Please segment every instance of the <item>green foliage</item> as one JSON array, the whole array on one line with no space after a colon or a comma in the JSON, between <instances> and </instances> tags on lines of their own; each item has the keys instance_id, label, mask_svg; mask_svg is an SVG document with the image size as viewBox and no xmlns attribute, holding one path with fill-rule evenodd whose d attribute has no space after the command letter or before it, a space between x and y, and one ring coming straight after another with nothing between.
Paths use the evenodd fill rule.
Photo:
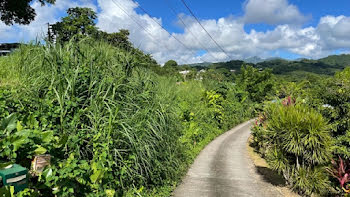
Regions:
<instances>
[{"instance_id":1,"label":"green foliage","mask_svg":"<svg viewBox=\"0 0 350 197\"><path fill-rule=\"evenodd\" d=\"M228 71L229 70L222 69L218 70L214 69L209 69L200 75L206 80L212 80L220 82L229 81L233 81L234 79L233 74Z\"/></svg>"},{"instance_id":2,"label":"green foliage","mask_svg":"<svg viewBox=\"0 0 350 197\"><path fill-rule=\"evenodd\" d=\"M329 196L331 192L330 191L330 183L329 178L325 172L325 168L323 167L314 167L316 168L308 167L301 167L297 169L295 169L292 173L293 184L292 188L297 191L307 196L319 195L324 196Z\"/></svg>"},{"instance_id":3,"label":"green foliage","mask_svg":"<svg viewBox=\"0 0 350 197\"><path fill-rule=\"evenodd\" d=\"M218 83L213 81L209 81L204 83L198 81L183 82L179 87L179 91L175 95L179 95L182 101L179 103L180 109L180 117L184 127L183 131L184 133L180 140L187 148L186 154L193 159L205 145L215 138L218 135L235 125L253 116L253 110L252 104L249 100L242 101L240 97L240 89L229 83Z\"/></svg>"},{"instance_id":4,"label":"green foliage","mask_svg":"<svg viewBox=\"0 0 350 197\"><path fill-rule=\"evenodd\" d=\"M321 77L315 80L303 83L298 94L297 95L302 97L307 102L322 113L325 118L331 123L332 127L332 136L336 141L335 145L334 153L340 155L344 158L349 158L350 154L349 143L349 133L350 125L349 121L350 109L349 103L350 99L349 89L350 85L349 78L350 74L350 69L346 68L344 71L337 73L334 77L328 78L323 78Z\"/></svg>"},{"instance_id":5,"label":"green foliage","mask_svg":"<svg viewBox=\"0 0 350 197\"><path fill-rule=\"evenodd\" d=\"M268 68L272 69L272 72L277 75L281 75L290 80L295 81L299 81L311 74L326 75L330 76L334 74L334 73L343 69L350 64L350 60L349 55L345 55L343 56L338 56L330 57L318 60L311 60L305 59L297 61L277 60L273 60L260 63L256 64L258 68L264 68L264 69ZM345 59L342 61L336 61L336 60Z\"/></svg>"},{"instance_id":6,"label":"green foliage","mask_svg":"<svg viewBox=\"0 0 350 197\"><path fill-rule=\"evenodd\" d=\"M61 147L57 145L59 141L59 139L53 135L53 131L47 131L45 132L37 130L24 129L20 122L16 118L15 114L12 114L2 120L0 130L0 166L6 166L10 163L18 163L29 168L31 166L26 161L32 159L36 155L40 155L46 153L48 150Z\"/></svg>"},{"instance_id":7,"label":"green foliage","mask_svg":"<svg viewBox=\"0 0 350 197\"><path fill-rule=\"evenodd\" d=\"M33 21L36 15L36 13L34 9L30 5L32 1L28 0L15 1L11 0L0 0L0 11L1 21L2 21L7 25L12 25L13 23L22 24L28 24L32 21ZM38 0L41 4L42 6L46 4L47 3L51 4L55 3L56 0Z\"/></svg>"},{"instance_id":8,"label":"green foliage","mask_svg":"<svg viewBox=\"0 0 350 197\"><path fill-rule=\"evenodd\" d=\"M324 168L331 158L332 145L333 141L329 132L330 128L327 122L320 113L307 105L300 103L294 104L290 102L287 106L280 103L274 103L266 106L262 120L254 130L253 134L256 144L260 148L260 152L264 154L272 168L283 174L286 180L295 190L307 195L322 193L326 192L328 183Z\"/></svg>"},{"instance_id":9,"label":"green foliage","mask_svg":"<svg viewBox=\"0 0 350 197\"><path fill-rule=\"evenodd\" d=\"M80 39L88 35L92 35L96 33L97 32L97 28L95 27L95 23L94 21L97 17L96 13L90 8L84 8L77 7L73 8L69 8L67 11L68 16L64 17L63 17L61 22L58 22L52 26L52 28L57 40L65 42L70 40L74 37L79 40Z\"/></svg>"},{"instance_id":10,"label":"green foliage","mask_svg":"<svg viewBox=\"0 0 350 197\"><path fill-rule=\"evenodd\" d=\"M4 186L6 187L1 187L0 190L0 195L4 197L14 197L15 193L14 188L14 186Z\"/></svg>"},{"instance_id":11,"label":"green foliage","mask_svg":"<svg viewBox=\"0 0 350 197\"><path fill-rule=\"evenodd\" d=\"M350 91L349 87L350 69L346 68L342 72L336 73L334 77L326 77L313 75L306 78L308 79L297 83L293 82L284 82L280 84L278 95L281 98L291 95L295 98L298 97L300 102L302 102L322 114L324 118L329 124L330 135L334 145L330 149L334 159L340 156L346 160L348 160L350 155L350 143L349 139L350 133L349 121L350 109L349 103L350 99L349 93ZM263 137L267 136L265 127L257 127L255 134L255 143L259 151L267 156L266 149L270 142ZM329 179L333 182L328 185L333 187L332 192L339 194L344 194L343 189L338 187L338 181L332 177ZM340 66L337 62L342 62L346 61L346 56L341 56L340 59L334 59L338 56L334 56L321 60L330 64L332 63L327 61L330 60L335 61L331 64ZM281 161L289 158L282 157L284 155L275 154L279 156ZM261 117L261 119L266 119L266 115ZM282 165L285 163L281 162L275 165L281 164ZM330 158L326 164L331 162ZM293 128L292 124L289 128Z\"/></svg>"},{"instance_id":12,"label":"green foliage","mask_svg":"<svg viewBox=\"0 0 350 197\"><path fill-rule=\"evenodd\" d=\"M184 77L183 75L179 73L179 72L183 69L178 66L171 67L169 66L164 66L162 67L157 64L155 65L148 68L150 68L157 74L161 76L175 77L176 78L178 82L184 81Z\"/></svg>"},{"instance_id":13,"label":"green foliage","mask_svg":"<svg viewBox=\"0 0 350 197\"><path fill-rule=\"evenodd\" d=\"M243 62L245 61L237 60L230 60L232 61L224 62L215 63L209 66L209 68L214 69L219 69L234 70L238 72L242 67L242 65L248 65L252 66L254 64L250 64Z\"/></svg>"},{"instance_id":14,"label":"green foliage","mask_svg":"<svg viewBox=\"0 0 350 197\"><path fill-rule=\"evenodd\" d=\"M128 50L130 50L132 47L131 43L128 41L129 31L124 29L123 29L118 32L114 33L109 33L111 34L101 31L97 31L93 37L98 40L107 42L108 43L114 46Z\"/></svg>"},{"instance_id":15,"label":"green foliage","mask_svg":"<svg viewBox=\"0 0 350 197\"><path fill-rule=\"evenodd\" d=\"M129 55L106 44L92 43L86 41L76 45L67 44L63 47L59 45L52 47L39 47L29 46L16 54L18 58L26 60L26 67L22 70L19 63L12 68L21 74L19 89L26 88L19 96L29 100L22 100L27 106L26 111L21 112L20 119L24 121L32 117L36 123L34 127L51 129L62 138L66 138L63 151L49 153L56 156L57 162L50 175L59 179L47 177L45 184L50 187L57 188L57 192L61 195L77 194L94 191L103 193L107 189L128 187L133 185L154 184L159 184L158 180L152 180L151 177L171 177L172 171L164 169L170 167L165 163L170 162L163 146L176 150L176 142L169 141L180 132L173 131L176 127L172 117L167 108L163 108L162 103L155 95L154 83L150 78L150 73L141 68L135 68L134 56ZM87 177L83 182L71 177L64 179L65 175L76 171ZM70 163L68 159L70 154L74 154L78 163ZM35 70L36 74L30 75L25 69ZM86 160L87 169L81 162ZM32 110L34 115L29 115ZM163 159L153 159L158 157Z\"/></svg>"},{"instance_id":16,"label":"green foliage","mask_svg":"<svg viewBox=\"0 0 350 197\"><path fill-rule=\"evenodd\" d=\"M170 60L168 61L164 64L165 69L166 68L170 68L177 67L178 66L177 62L173 60Z\"/></svg>"},{"instance_id":17,"label":"green foliage","mask_svg":"<svg viewBox=\"0 0 350 197\"><path fill-rule=\"evenodd\" d=\"M305 98L308 96L307 93L307 89L310 85L310 82L308 81L304 81L300 82L287 82L279 84L280 86L278 89L278 94L277 94L279 98L284 98L290 96L293 98Z\"/></svg>"},{"instance_id":18,"label":"green foliage","mask_svg":"<svg viewBox=\"0 0 350 197\"><path fill-rule=\"evenodd\" d=\"M348 54L343 54L341 55L335 55L329 56L325 58L320 59L319 61L320 61L329 65L333 65L345 67L343 66L350 66L350 55Z\"/></svg>"},{"instance_id":19,"label":"green foliage","mask_svg":"<svg viewBox=\"0 0 350 197\"><path fill-rule=\"evenodd\" d=\"M331 107L329 107L322 109L322 113L327 117L334 126L333 136L337 140L335 153L342 155L346 159L350 158L350 148L349 144L350 128L350 119L349 121L350 113L350 93L350 68L346 68L344 71L337 73L333 79L328 80L324 83L323 88L321 88L316 91L317 95L323 103L327 104Z\"/></svg>"},{"instance_id":20,"label":"green foliage","mask_svg":"<svg viewBox=\"0 0 350 197\"><path fill-rule=\"evenodd\" d=\"M256 69L251 66L242 66L241 70L241 74L237 77L236 82L239 85L243 87L241 88L245 90L250 93L249 94L251 100L258 103L263 101L274 94L275 92L275 82L272 75L270 70L266 70L260 71Z\"/></svg>"},{"instance_id":21,"label":"green foliage","mask_svg":"<svg viewBox=\"0 0 350 197\"><path fill-rule=\"evenodd\" d=\"M85 8L78 7L74 8L69 8L67 11L68 16L62 18L61 21L54 24L52 26L53 35L49 35L49 41L53 42L53 38L56 38L56 41L62 43L74 40L77 41L87 38L91 38L101 42L106 42L120 49L123 49L133 54L138 60L137 60L141 65L145 65L145 64L149 67L153 67L158 66L157 62L149 55L145 55L142 51L133 47L131 43L128 39L129 34L130 34L128 30L122 29L119 32L109 33L101 31L95 26L95 21L98 15L90 8Z\"/></svg>"}]
</instances>

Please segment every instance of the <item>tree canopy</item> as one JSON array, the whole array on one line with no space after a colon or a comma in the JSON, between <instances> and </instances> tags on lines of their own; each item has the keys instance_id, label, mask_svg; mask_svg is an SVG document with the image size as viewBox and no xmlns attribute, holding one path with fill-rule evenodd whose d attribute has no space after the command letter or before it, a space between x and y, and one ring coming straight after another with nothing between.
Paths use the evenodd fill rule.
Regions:
<instances>
[{"instance_id":1,"label":"tree canopy","mask_svg":"<svg viewBox=\"0 0 350 197\"><path fill-rule=\"evenodd\" d=\"M173 60L170 60L166 62L164 66L165 67L174 67L178 66L178 63L177 62Z\"/></svg>"},{"instance_id":2,"label":"tree canopy","mask_svg":"<svg viewBox=\"0 0 350 197\"><path fill-rule=\"evenodd\" d=\"M94 38L98 40L102 40L107 42L114 46L118 46L118 47L126 49L130 49L132 45L131 44L128 40L128 36L130 35L129 31L124 29L121 29L119 32L109 33L102 31L98 30L93 36Z\"/></svg>"},{"instance_id":3,"label":"tree canopy","mask_svg":"<svg viewBox=\"0 0 350 197\"><path fill-rule=\"evenodd\" d=\"M21 24L28 24L34 20L36 15L35 9L30 6L31 1L33 0L0 0L0 20L4 22L7 25L13 25L14 23ZM54 4L56 0L38 0L41 4L43 6L47 3Z\"/></svg>"},{"instance_id":4,"label":"tree canopy","mask_svg":"<svg viewBox=\"0 0 350 197\"><path fill-rule=\"evenodd\" d=\"M58 22L52 26L53 31L57 39L61 41L66 41L70 40L73 36L82 37L95 34L97 32L97 28L95 26L95 21L94 21L97 17L96 13L90 8L86 8L77 7L73 8L69 8L67 11L68 16L64 17L63 17L61 22Z\"/></svg>"},{"instance_id":5,"label":"tree canopy","mask_svg":"<svg viewBox=\"0 0 350 197\"><path fill-rule=\"evenodd\" d=\"M114 46L125 49L130 49L132 46L128 39L128 37L130 34L128 30L121 29L119 32L109 33L99 30L96 26L95 20L97 19L97 14L90 8L74 7L76 8L69 8L67 11L67 16L62 18L61 21L54 24L52 26L53 33L57 41L61 42L65 42L71 40L74 36L77 41L87 36L91 37L97 40L104 41Z\"/></svg>"},{"instance_id":6,"label":"tree canopy","mask_svg":"<svg viewBox=\"0 0 350 197\"><path fill-rule=\"evenodd\" d=\"M269 69L266 69L262 71L251 66L242 66L241 70L241 74L237 77L236 82L238 84L248 91L250 94L251 100L255 101L256 102L261 102L267 98L268 96L273 95L275 87L274 88L275 83L273 77L274 77Z\"/></svg>"}]
</instances>

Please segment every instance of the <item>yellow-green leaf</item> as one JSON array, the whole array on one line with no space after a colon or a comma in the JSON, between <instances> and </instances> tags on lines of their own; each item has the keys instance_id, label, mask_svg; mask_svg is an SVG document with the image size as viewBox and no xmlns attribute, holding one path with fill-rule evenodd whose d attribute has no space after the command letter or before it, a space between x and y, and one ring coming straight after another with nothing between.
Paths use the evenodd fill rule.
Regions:
<instances>
[{"instance_id":1,"label":"yellow-green leaf","mask_svg":"<svg viewBox=\"0 0 350 197\"><path fill-rule=\"evenodd\" d=\"M35 151L34 151L36 155L41 155L47 152L47 151L48 150L43 147L39 146L36 150L35 148Z\"/></svg>"},{"instance_id":2,"label":"yellow-green leaf","mask_svg":"<svg viewBox=\"0 0 350 197\"><path fill-rule=\"evenodd\" d=\"M107 189L105 192L107 197L114 197L115 195L115 190L111 189Z\"/></svg>"}]
</instances>

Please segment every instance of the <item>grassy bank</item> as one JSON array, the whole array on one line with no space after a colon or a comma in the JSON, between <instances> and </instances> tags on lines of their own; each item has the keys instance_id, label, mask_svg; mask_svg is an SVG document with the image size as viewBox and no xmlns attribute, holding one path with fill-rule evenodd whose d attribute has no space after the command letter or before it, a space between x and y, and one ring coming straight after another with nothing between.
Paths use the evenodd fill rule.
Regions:
<instances>
[{"instance_id":1,"label":"grassy bank","mask_svg":"<svg viewBox=\"0 0 350 197\"><path fill-rule=\"evenodd\" d=\"M201 149L213 139L228 129L252 116L253 112L252 102L246 98L248 94L230 82L200 81L192 80L180 83L174 78L157 75L133 53L99 42L87 39L77 43L68 43L64 45L31 45L23 46L12 55L0 58L0 118L16 126L1 131L2 143L8 143L11 139L14 145L2 146L0 158L2 162L16 162L30 169L30 160L37 154L47 153L52 156L51 166L44 171L40 177L30 177L30 187L22 194L29 196L35 195L42 196L131 196L135 195L148 196L168 196ZM39 133L44 133L46 137L37 137Z\"/></svg>"}]
</instances>

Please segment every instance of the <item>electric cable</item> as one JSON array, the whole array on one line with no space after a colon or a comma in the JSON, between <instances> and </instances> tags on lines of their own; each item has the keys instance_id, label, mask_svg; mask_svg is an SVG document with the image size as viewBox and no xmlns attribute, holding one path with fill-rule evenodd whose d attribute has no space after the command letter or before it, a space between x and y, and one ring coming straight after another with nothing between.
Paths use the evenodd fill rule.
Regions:
<instances>
[{"instance_id":1,"label":"electric cable","mask_svg":"<svg viewBox=\"0 0 350 197\"><path fill-rule=\"evenodd\" d=\"M183 18L179 15L177 13L175 9L176 8L173 8L169 2L169 0L167 0L167 3L166 3L169 8L172 12L180 21L188 31L201 47L207 51L207 52L212 58L217 59L210 51L207 47L203 45L200 41L190 29L186 24Z\"/></svg>"},{"instance_id":2,"label":"electric cable","mask_svg":"<svg viewBox=\"0 0 350 197\"><path fill-rule=\"evenodd\" d=\"M225 53L225 55L231 59L232 59L230 55L226 52L210 34L201 23L199 20L187 4L184 0L181 0L181 1L190 13L195 19L197 22L201 27L207 34L216 45L220 48L223 53Z\"/></svg>"},{"instance_id":3,"label":"electric cable","mask_svg":"<svg viewBox=\"0 0 350 197\"><path fill-rule=\"evenodd\" d=\"M147 31L149 30L147 29L143 26L134 18L130 15L128 13L121 5L115 2L115 0L112 0L113 3L121 10L130 18L142 29L144 30L153 41L155 44L159 44L154 37L151 32ZM164 44L164 47L169 51L171 50Z\"/></svg>"}]
</instances>

